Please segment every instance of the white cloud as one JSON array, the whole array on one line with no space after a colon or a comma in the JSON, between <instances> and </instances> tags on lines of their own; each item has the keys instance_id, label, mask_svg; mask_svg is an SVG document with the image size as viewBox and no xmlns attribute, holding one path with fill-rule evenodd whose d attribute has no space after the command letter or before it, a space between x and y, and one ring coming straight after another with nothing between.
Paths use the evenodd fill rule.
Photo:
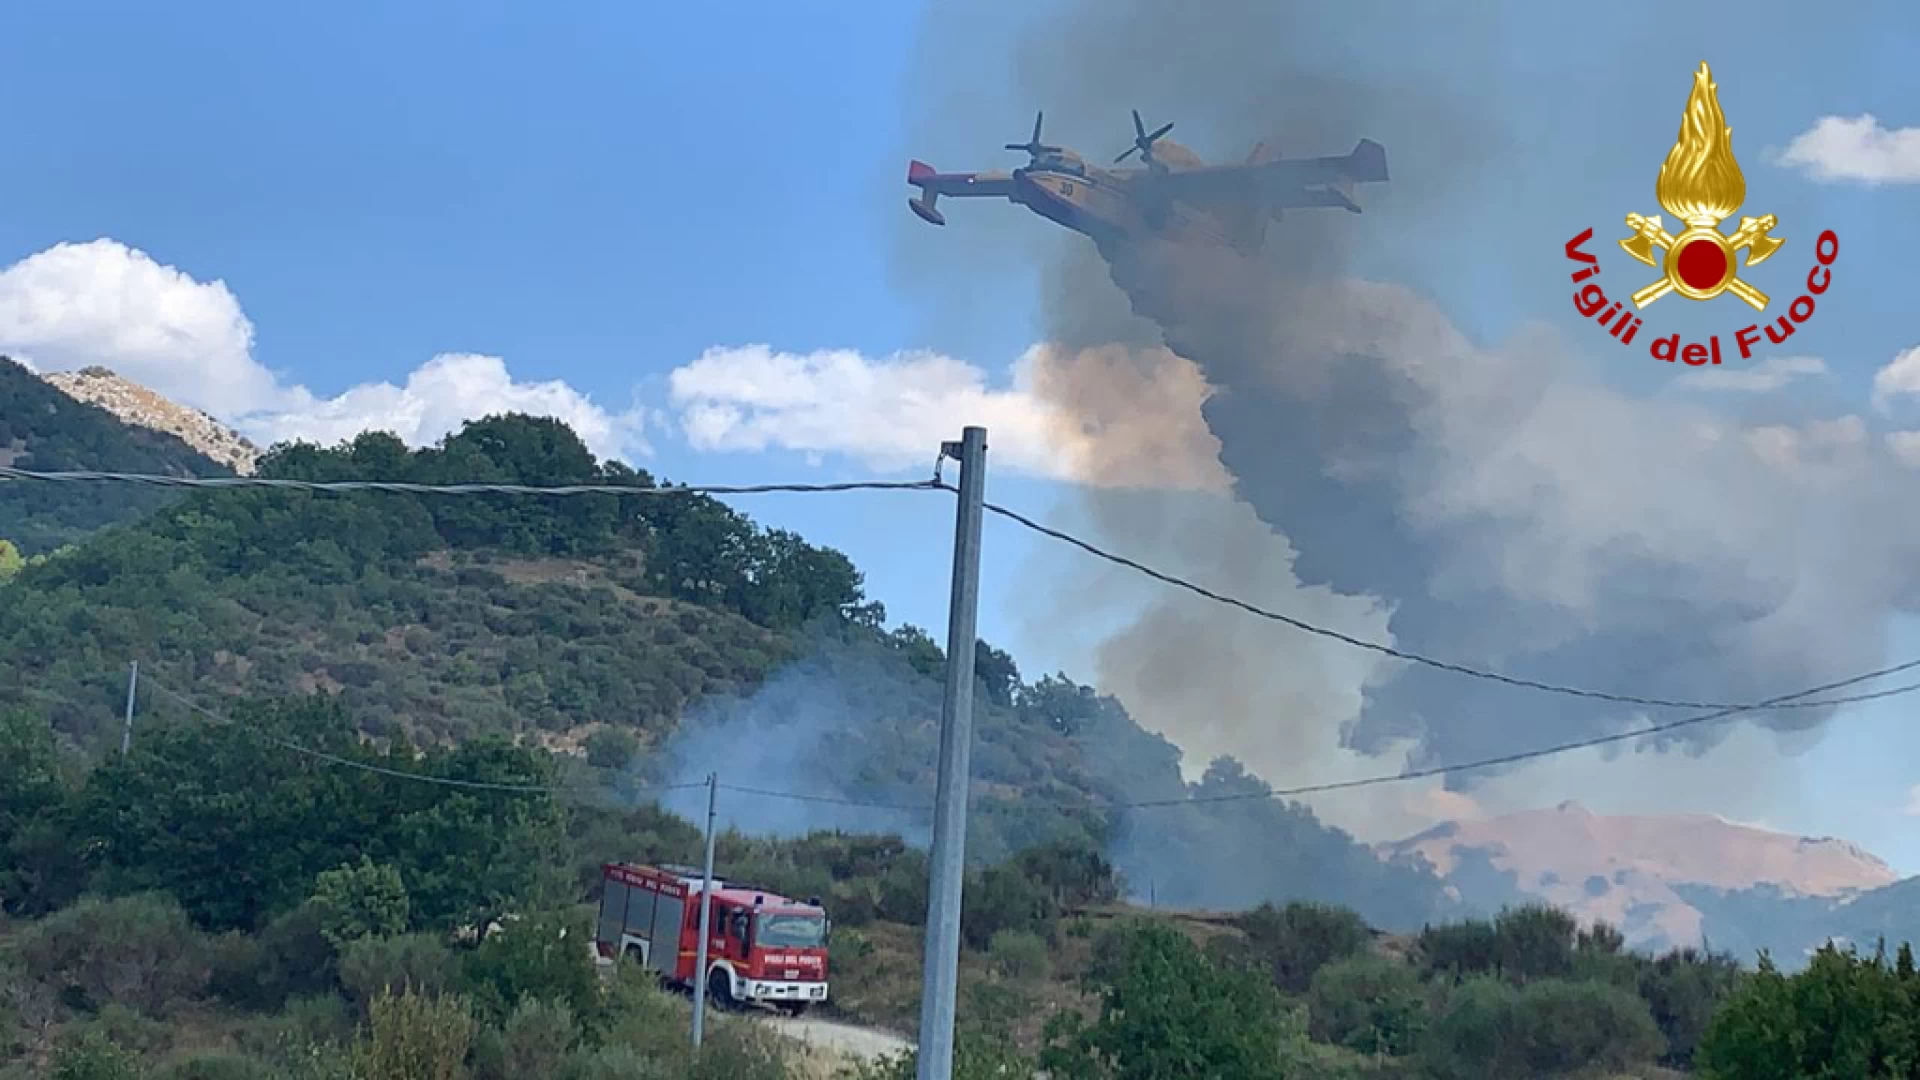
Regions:
<instances>
[{"instance_id":1,"label":"white cloud","mask_svg":"<svg viewBox=\"0 0 1920 1080\"><path fill-rule=\"evenodd\" d=\"M568 424L598 456L620 456L623 449L636 446L644 450L639 412L611 415L561 380L537 383L515 382L502 358L471 354L440 354L409 374L403 387L390 383L360 384L331 399L317 399L302 388L292 392L298 404L287 411L251 416L245 425L268 442L299 439L328 445L372 428L391 432L412 445L425 445L456 429L466 420L502 410L554 417Z\"/></svg>"},{"instance_id":2,"label":"white cloud","mask_svg":"<svg viewBox=\"0 0 1920 1080\"><path fill-rule=\"evenodd\" d=\"M174 267L162 266L141 252L104 238L85 244L62 243L0 270L0 351L28 358L41 371L67 370L94 364L104 365L173 399L224 418L283 405L287 399L273 375L251 358L254 328L223 281L200 282Z\"/></svg>"},{"instance_id":3,"label":"white cloud","mask_svg":"<svg viewBox=\"0 0 1920 1080\"><path fill-rule=\"evenodd\" d=\"M1676 379L1677 385L1698 389L1760 393L1773 391L1800 377L1826 374L1829 368L1821 358L1800 356L1772 357L1749 369L1716 368L1688 370Z\"/></svg>"},{"instance_id":4,"label":"white cloud","mask_svg":"<svg viewBox=\"0 0 1920 1080\"><path fill-rule=\"evenodd\" d=\"M1781 155L1781 164L1799 167L1817 180L1851 180L1871 184L1920 182L1920 128L1886 129L1871 113L1854 117L1824 116L1809 130L1796 137Z\"/></svg>"},{"instance_id":5,"label":"white cloud","mask_svg":"<svg viewBox=\"0 0 1920 1080\"><path fill-rule=\"evenodd\" d=\"M388 430L414 445L427 445L471 418L509 410L552 416L569 423L595 453L604 457L646 452L638 410L613 414L562 382L516 382L500 358L465 354L438 355L408 375L401 387L386 382L358 385L330 398L283 381L253 356L254 328L224 281L205 282L114 240L102 239L82 244L62 243L0 270L0 350L41 371L70 370L91 365L105 366L180 403L201 409L264 444L295 437L330 443L370 429Z\"/></svg>"},{"instance_id":6,"label":"white cloud","mask_svg":"<svg viewBox=\"0 0 1920 1080\"><path fill-rule=\"evenodd\" d=\"M1885 434L1885 440L1889 450L1898 461L1911 468L1920 468L1920 431L1896 431Z\"/></svg>"},{"instance_id":7,"label":"white cloud","mask_svg":"<svg viewBox=\"0 0 1920 1080\"><path fill-rule=\"evenodd\" d=\"M1920 345L1900 352L1875 375L1872 392L1872 398L1875 408L1885 411L1892 402L1901 397L1920 396Z\"/></svg>"},{"instance_id":8,"label":"white cloud","mask_svg":"<svg viewBox=\"0 0 1920 1080\"><path fill-rule=\"evenodd\" d=\"M798 354L753 345L711 349L670 374L670 397L690 445L699 450L760 452L770 449L851 456L881 471L930 467L937 446L968 424L987 427L992 455L1007 468L1038 476L1116 487L1139 486L1217 490L1224 484L1216 446L1198 411L1208 389L1191 364L1163 350L1135 351L1116 347L1071 353L1037 346L1014 363L1010 386L993 389L984 370L946 355L911 351L873 359L847 349ZM1083 395L1096 396L1101 423L1090 423L1048 403L1048 396L1069 385Z\"/></svg>"}]
</instances>

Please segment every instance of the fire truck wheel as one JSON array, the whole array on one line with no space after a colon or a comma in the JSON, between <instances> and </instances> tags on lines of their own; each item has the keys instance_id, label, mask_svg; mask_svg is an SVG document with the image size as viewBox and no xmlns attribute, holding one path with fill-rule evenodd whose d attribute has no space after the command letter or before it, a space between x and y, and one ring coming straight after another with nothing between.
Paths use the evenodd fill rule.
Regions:
<instances>
[{"instance_id":1,"label":"fire truck wheel","mask_svg":"<svg viewBox=\"0 0 1920 1080\"><path fill-rule=\"evenodd\" d=\"M728 1010L733 1009L736 1003L731 991L731 979L724 969L715 968L709 975L708 987L709 997L719 1009Z\"/></svg>"}]
</instances>

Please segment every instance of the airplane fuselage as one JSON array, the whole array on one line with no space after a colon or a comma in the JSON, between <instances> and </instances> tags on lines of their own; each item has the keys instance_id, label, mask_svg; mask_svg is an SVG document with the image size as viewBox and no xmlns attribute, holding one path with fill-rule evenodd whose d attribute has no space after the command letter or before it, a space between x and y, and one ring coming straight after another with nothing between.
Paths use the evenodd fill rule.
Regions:
<instances>
[{"instance_id":1,"label":"airplane fuselage","mask_svg":"<svg viewBox=\"0 0 1920 1080\"><path fill-rule=\"evenodd\" d=\"M1102 242L1122 241L1153 233L1170 240L1232 244L1233 240L1212 215L1171 199L1155 200L1141 188L1138 180L1124 186L1094 169L1079 173L1032 167L1013 171L1011 200L1054 222Z\"/></svg>"}]
</instances>

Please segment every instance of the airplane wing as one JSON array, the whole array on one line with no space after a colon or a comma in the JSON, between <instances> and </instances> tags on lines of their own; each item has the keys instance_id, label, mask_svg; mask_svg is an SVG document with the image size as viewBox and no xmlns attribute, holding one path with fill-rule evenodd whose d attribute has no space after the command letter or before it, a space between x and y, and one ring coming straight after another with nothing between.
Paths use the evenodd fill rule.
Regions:
<instances>
[{"instance_id":1,"label":"airplane wing","mask_svg":"<svg viewBox=\"0 0 1920 1080\"><path fill-rule=\"evenodd\" d=\"M1360 208L1353 198L1353 184L1389 180L1385 152L1381 145L1363 138L1352 153L1342 156L1274 161L1260 164L1210 167L1164 173L1154 177L1151 183L1173 197L1191 203L1237 202L1277 208L1319 206L1338 206L1358 213Z\"/></svg>"}]
</instances>

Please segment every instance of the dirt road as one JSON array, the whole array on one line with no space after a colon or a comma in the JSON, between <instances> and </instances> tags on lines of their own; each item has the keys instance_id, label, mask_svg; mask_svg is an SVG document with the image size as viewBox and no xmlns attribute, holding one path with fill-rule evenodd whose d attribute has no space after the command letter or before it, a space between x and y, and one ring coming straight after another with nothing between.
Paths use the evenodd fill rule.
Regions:
<instances>
[{"instance_id":1,"label":"dirt road","mask_svg":"<svg viewBox=\"0 0 1920 1080\"><path fill-rule=\"evenodd\" d=\"M757 1020L808 1048L808 1063L815 1067L815 1076L830 1077L840 1068L858 1062L866 1062L912 1050L914 1045L910 1040L892 1033L833 1020L811 1017L796 1018L769 1014Z\"/></svg>"}]
</instances>

